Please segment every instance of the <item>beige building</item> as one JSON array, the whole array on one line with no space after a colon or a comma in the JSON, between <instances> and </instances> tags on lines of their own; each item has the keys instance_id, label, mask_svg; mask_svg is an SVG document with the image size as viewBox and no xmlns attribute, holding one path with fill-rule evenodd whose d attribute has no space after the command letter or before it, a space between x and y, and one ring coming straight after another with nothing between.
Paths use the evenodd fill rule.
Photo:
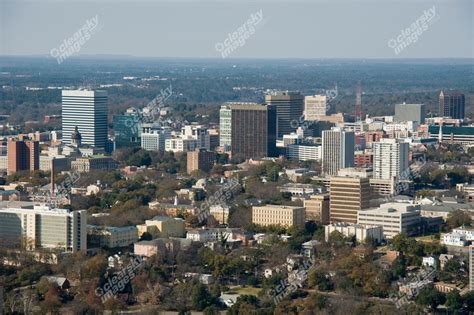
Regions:
<instances>
[{"instance_id":1,"label":"beige building","mask_svg":"<svg viewBox=\"0 0 474 315\"><path fill-rule=\"evenodd\" d=\"M264 206L254 206L252 209L252 223L259 225L265 226L272 225L280 225L289 227L292 226L304 226L305 222L305 209L302 207L289 206L277 205L268 205Z\"/></svg>"},{"instance_id":2,"label":"beige building","mask_svg":"<svg viewBox=\"0 0 474 315\"><path fill-rule=\"evenodd\" d=\"M115 227L104 227L88 225L88 242L94 246L101 247L115 248L118 247L125 247L130 245L138 241L137 229L135 226Z\"/></svg>"},{"instance_id":3,"label":"beige building","mask_svg":"<svg viewBox=\"0 0 474 315\"><path fill-rule=\"evenodd\" d=\"M374 197L378 196L385 197L396 195L395 186L395 180L394 178L388 179L377 179L371 178L369 179L370 187L371 189Z\"/></svg>"},{"instance_id":4,"label":"beige building","mask_svg":"<svg viewBox=\"0 0 474 315\"><path fill-rule=\"evenodd\" d=\"M314 220L320 222L324 224L329 224L329 194L321 194L319 195L311 195L309 199L304 200L304 205L305 209L306 219L310 220Z\"/></svg>"},{"instance_id":5,"label":"beige building","mask_svg":"<svg viewBox=\"0 0 474 315\"><path fill-rule=\"evenodd\" d=\"M327 97L324 95L313 95L311 96L305 96L304 100L305 104L304 110L305 120L309 120L310 121L315 120L319 120L321 116L326 116L327 108Z\"/></svg>"},{"instance_id":6,"label":"beige building","mask_svg":"<svg viewBox=\"0 0 474 315\"><path fill-rule=\"evenodd\" d=\"M84 172L89 172L95 170L112 170L117 169L117 164L111 157L103 156L92 156L90 157L84 157L78 158L74 161L71 162L71 170L81 173Z\"/></svg>"},{"instance_id":7,"label":"beige building","mask_svg":"<svg viewBox=\"0 0 474 315\"><path fill-rule=\"evenodd\" d=\"M328 241L329 237L332 232L337 231L341 233L345 237L355 236L358 242L365 242L368 237L380 243L383 239L383 228L380 226L367 226L355 224L350 224L344 223L338 222L340 223L336 223L329 225L325 225L325 240Z\"/></svg>"},{"instance_id":8,"label":"beige building","mask_svg":"<svg viewBox=\"0 0 474 315\"><path fill-rule=\"evenodd\" d=\"M371 192L368 178L352 177L332 177L330 181L330 222L332 223L336 222L357 223L357 212L361 210L369 208L369 204L371 196Z\"/></svg>"},{"instance_id":9,"label":"beige building","mask_svg":"<svg viewBox=\"0 0 474 315\"><path fill-rule=\"evenodd\" d=\"M174 218L163 216L157 216L152 219L145 221L145 224L137 225L138 233L138 237L141 237L143 233L147 232L151 234L153 238L184 237L185 233L185 221L180 218Z\"/></svg>"},{"instance_id":10,"label":"beige building","mask_svg":"<svg viewBox=\"0 0 474 315\"><path fill-rule=\"evenodd\" d=\"M384 238L389 239L400 233L403 233L409 235L414 234L421 221L419 206L406 203L386 203L379 206L380 208L361 211L358 212L358 219L356 223L366 225L379 225L383 227Z\"/></svg>"},{"instance_id":11,"label":"beige building","mask_svg":"<svg viewBox=\"0 0 474 315\"><path fill-rule=\"evenodd\" d=\"M5 245L20 246L32 250L38 248L61 248L70 252L85 251L87 248L87 210L71 211L67 209L53 209L46 206L36 205L28 208L10 208L0 209L0 248L5 241Z\"/></svg>"}]
</instances>

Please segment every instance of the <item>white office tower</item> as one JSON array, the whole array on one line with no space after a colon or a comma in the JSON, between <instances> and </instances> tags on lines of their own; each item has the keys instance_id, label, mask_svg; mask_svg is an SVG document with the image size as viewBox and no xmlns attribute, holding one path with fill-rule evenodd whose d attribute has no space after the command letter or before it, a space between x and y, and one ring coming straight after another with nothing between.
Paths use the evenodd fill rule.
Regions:
<instances>
[{"instance_id":1,"label":"white office tower","mask_svg":"<svg viewBox=\"0 0 474 315\"><path fill-rule=\"evenodd\" d=\"M104 149L107 141L108 127L107 114L108 116L107 103L107 91L79 90L62 90L62 141L66 144L72 144L71 135L77 127L82 137L82 145L87 145Z\"/></svg>"},{"instance_id":2,"label":"white office tower","mask_svg":"<svg viewBox=\"0 0 474 315\"><path fill-rule=\"evenodd\" d=\"M305 104L304 110L305 120L311 121L318 120L323 116L327 115L327 97L324 95L315 95L311 96L305 96L304 102Z\"/></svg>"},{"instance_id":3,"label":"white office tower","mask_svg":"<svg viewBox=\"0 0 474 315\"><path fill-rule=\"evenodd\" d=\"M219 146L223 147L227 150L230 150L231 144L231 124L232 118L231 114L232 112L230 106L231 105L222 105L220 111L219 134Z\"/></svg>"},{"instance_id":4,"label":"white office tower","mask_svg":"<svg viewBox=\"0 0 474 315\"><path fill-rule=\"evenodd\" d=\"M165 146L166 140L171 137L171 129L168 127L159 127L157 128L152 128L144 129L141 134L141 146L144 150L153 151L165 151Z\"/></svg>"},{"instance_id":5,"label":"white office tower","mask_svg":"<svg viewBox=\"0 0 474 315\"><path fill-rule=\"evenodd\" d=\"M59 248L73 252L82 251L86 251L87 247L87 210L71 211L67 209L53 209L47 206L34 206L34 208L8 208L0 209L0 239L7 246L21 246L31 250L38 248L48 248L52 249Z\"/></svg>"},{"instance_id":6,"label":"white office tower","mask_svg":"<svg viewBox=\"0 0 474 315\"><path fill-rule=\"evenodd\" d=\"M331 128L333 129L323 131L322 136L322 170L324 175L336 175L341 168L354 167L354 161L355 139L354 132L349 131L345 131L339 128Z\"/></svg>"},{"instance_id":7,"label":"white office tower","mask_svg":"<svg viewBox=\"0 0 474 315\"><path fill-rule=\"evenodd\" d=\"M408 163L409 155L409 143L400 142L395 139L382 139L378 142L373 143L373 153L374 157L373 168L374 179L390 179L394 178L400 179L400 174L408 168L409 162Z\"/></svg>"}]
</instances>

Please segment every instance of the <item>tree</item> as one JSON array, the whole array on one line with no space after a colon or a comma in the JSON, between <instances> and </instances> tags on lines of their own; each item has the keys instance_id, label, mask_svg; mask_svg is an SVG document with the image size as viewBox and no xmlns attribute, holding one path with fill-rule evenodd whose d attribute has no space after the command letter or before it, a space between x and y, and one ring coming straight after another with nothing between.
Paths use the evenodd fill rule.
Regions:
<instances>
[{"instance_id":1,"label":"tree","mask_svg":"<svg viewBox=\"0 0 474 315\"><path fill-rule=\"evenodd\" d=\"M459 310L462 308L463 304L462 298L460 295L458 290L454 290L446 294L446 303L445 305L449 310L454 311Z\"/></svg>"},{"instance_id":2,"label":"tree","mask_svg":"<svg viewBox=\"0 0 474 315\"><path fill-rule=\"evenodd\" d=\"M467 311L472 312L474 311L474 291L470 291L463 295L462 299Z\"/></svg>"},{"instance_id":3,"label":"tree","mask_svg":"<svg viewBox=\"0 0 474 315\"><path fill-rule=\"evenodd\" d=\"M53 313L61 306L61 302L59 298L59 294L58 290L54 285L50 284L44 298L44 300L42 303L41 308L46 311L49 312Z\"/></svg>"},{"instance_id":4,"label":"tree","mask_svg":"<svg viewBox=\"0 0 474 315\"><path fill-rule=\"evenodd\" d=\"M434 310L436 309L438 305L441 305L445 303L446 299L446 298L445 294L435 290L433 290L430 288L425 288L421 289L417 297L416 298L416 303L423 306L428 307Z\"/></svg>"},{"instance_id":5,"label":"tree","mask_svg":"<svg viewBox=\"0 0 474 315\"><path fill-rule=\"evenodd\" d=\"M199 283L193 287L192 294L192 303L194 308L199 311L203 311L205 308L214 304L214 300L212 296L205 286L204 285Z\"/></svg>"},{"instance_id":6,"label":"tree","mask_svg":"<svg viewBox=\"0 0 474 315\"><path fill-rule=\"evenodd\" d=\"M333 290L334 286L329 276L324 270L318 269L314 269L309 273L308 278L308 285L312 287L317 286L318 289L322 291L329 291Z\"/></svg>"},{"instance_id":7,"label":"tree","mask_svg":"<svg viewBox=\"0 0 474 315\"><path fill-rule=\"evenodd\" d=\"M471 220L470 216L466 211L460 210L456 210L450 213L449 214L446 223L451 229L454 228L461 226L470 226L471 224Z\"/></svg>"}]
</instances>

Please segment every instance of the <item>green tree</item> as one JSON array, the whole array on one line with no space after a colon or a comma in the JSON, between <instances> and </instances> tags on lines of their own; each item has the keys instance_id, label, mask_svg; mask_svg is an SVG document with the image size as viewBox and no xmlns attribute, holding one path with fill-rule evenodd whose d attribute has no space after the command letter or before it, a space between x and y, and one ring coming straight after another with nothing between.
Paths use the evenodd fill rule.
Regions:
<instances>
[{"instance_id":1,"label":"green tree","mask_svg":"<svg viewBox=\"0 0 474 315\"><path fill-rule=\"evenodd\" d=\"M427 307L431 308L432 310L436 309L438 305L442 305L446 302L446 298L445 294L435 290L433 290L430 288L424 288L422 289L421 289L418 295L415 300L417 304Z\"/></svg>"},{"instance_id":2,"label":"green tree","mask_svg":"<svg viewBox=\"0 0 474 315\"><path fill-rule=\"evenodd\" d=\"M446 294L446 302L445 306L450 310L453 311L460 310L463 306L463 302L458 290L454 290Z\"/></svg>"},{"instance_id":3,"label":"green tree","mask_svg":"<svg viewBox=\"0 0 474 315\"><path fill-rule=\"evenodd\" d=\"M205 285L199 283L194 286L192 292L192 304L195 309L199 311L203 311L206 307L210 306L214 303L214 299L210 293L207 289Z\"/></svg>"}]
</instances>

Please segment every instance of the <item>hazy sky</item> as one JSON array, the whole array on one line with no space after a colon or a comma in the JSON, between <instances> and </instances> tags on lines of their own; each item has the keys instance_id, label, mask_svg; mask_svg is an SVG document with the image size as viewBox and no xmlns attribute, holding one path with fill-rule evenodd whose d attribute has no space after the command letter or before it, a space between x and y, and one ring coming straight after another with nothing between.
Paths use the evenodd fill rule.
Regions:
<instances>
[{"instance_id":1,"label":"hazy sky","mask_svg":"<svg viewBox=\"0 0 474 315\"><path fill-rule=\"evenodd\" d=\"M50 54L51 49L59 47L63 41L73 35L90 19L98 14L99 30L81 46L79 54L113 54L158 57L202 57L221 58L220 53L215 49L216 43L223 42L229 34L235 31L255 13L262 10L264 21L258 24L255 33L248 38L243 46L239 47L230 54L230 58L254 57L261 58L411 58L474 57L474 0L446 0L440 1L406 0L393 1L387 0L327 0L245 1L213 0L209 1L159 0L117 0L78 0L0 0L0 54L8 55ZM388 45L390 39L396 39L402 30L409 28L424 12L434 8L435 16L425 29L420 29L417 43L411 43L397 55Z\"/></svg>"}]
</instances>

